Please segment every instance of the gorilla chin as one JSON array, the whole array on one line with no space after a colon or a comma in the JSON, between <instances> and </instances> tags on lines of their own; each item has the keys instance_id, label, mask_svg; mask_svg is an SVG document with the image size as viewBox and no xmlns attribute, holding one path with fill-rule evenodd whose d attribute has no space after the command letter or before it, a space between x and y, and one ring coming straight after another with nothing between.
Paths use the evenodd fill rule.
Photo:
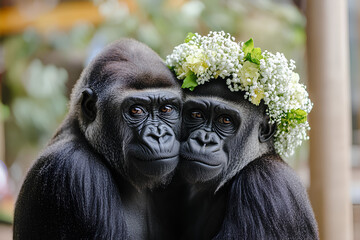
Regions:
<instances>
[{"instance_id":1,"label":"gorilla chin","mask_svg":"<svg viewBox=\"0 0 360 240\"><path fill-rule=\"evenodd\" d=\"M128 162L134 166L141 174L149 177L153 177L160 178L172 173L175 169L179 161L179 151L180 145L179 141L175 140L175 138L172 138L172 143L170 148L159 152L154 152L154 149L160 149L154 147L153 151L151 151L144 146L139 144L133 148L131 144L129 147L130 149L128 153ZM138 147L141 146L141 148Z\"/></svg>"},{"instance_id":2,"label":"gorilla chin","mask_svg":"<svg viewBox=\"0 0 360 240\"><path fill-rule=\"evenodd\" d=\"M160 178L169 174L173 172L175 169L179 161L179 159L178 155L175 155L175 156L163 158L159 158L154 160L146 160L135 157L130 160L131 162L138 171L144 175L150 177L160 177Z\"/></svg>"},{"instance_id":3,"label":"gorilla chin","mask_svg":"<svg viewBox=\"0 0 360 240\"><path fill-rule=\"evenodd\" d=\"M226 162L227 156L218 151L218 152L207 153L206 152L193 151L189 146L188 142L181 145L180 156L182 160L180 169L184 178L190 183L204 183L212 180L218 177L223 171L226 166Z\"/></svg>"}]
</instances>

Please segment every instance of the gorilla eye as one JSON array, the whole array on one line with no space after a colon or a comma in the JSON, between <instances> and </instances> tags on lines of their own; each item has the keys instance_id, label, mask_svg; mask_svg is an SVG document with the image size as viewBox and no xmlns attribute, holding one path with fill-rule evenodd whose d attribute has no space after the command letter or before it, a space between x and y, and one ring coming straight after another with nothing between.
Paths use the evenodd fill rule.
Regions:
<instances>
[{"instance_id":1,"label":"gorilla eye","mask_svg":"<svg viewBox=\"0 0 360 240\"><path fill-rule=\"evenodd\" d=\"M230 117L224 116L222 116L218 118L218 122L222 124L231 124L232 122Z\"/></svg>"},{"instance_id":2,"label":"gorilla eye","mask_svg":"<svg viewBox=\"0 0 360 240\"><path fill-rule=\"evenodd\" d=\"M130 112L132 115L140 115L144 113L144 111L139 107L131 107Z\"/></svg>"},{"instance_id":3,"label":"gorilla eye","mask_svg":"<svg viewBox=\"0 0 360 240\"><path fill-rule=\"evenodd\" d=\"M160 111L163 113L167 113L172 112L173 108L171 106L167 105L166 105L162 107L161 106Z\"/></svg>"},{"instance_id":4,"label":"gorilla eye","mask_svg":"<svg viewBox=\"0 0 360 240\"><path fill-rule=\"evenodd\" d=\"M195 119L202 118L203 118L203 117L202 113L197 111L193 111L192 113L191 111L191 117Z\"/></svg>"}]
</instances>

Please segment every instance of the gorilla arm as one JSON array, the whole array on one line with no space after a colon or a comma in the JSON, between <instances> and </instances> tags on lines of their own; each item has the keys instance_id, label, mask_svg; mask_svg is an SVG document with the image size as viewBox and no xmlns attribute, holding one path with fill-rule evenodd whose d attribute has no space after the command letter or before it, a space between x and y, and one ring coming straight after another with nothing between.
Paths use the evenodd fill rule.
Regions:
<instances>
[{"instance_id":1,"label":"gorilla arm","mask_svg":"<svg viewBox=\"0 0 360 240\"><path fill-rule=\"evenodd\" d=\"M126 236L125 224L122 217L120 195L109 170L96 155L90 151L84 139L79 139L78 135L70 134L66 131L57 136L60 141L54 142L49 146L29 172L20 193L15 211L14 234L14 239L112 239ZM62 135L69 136L64 139Z\"/></svg>"}]
</instances>

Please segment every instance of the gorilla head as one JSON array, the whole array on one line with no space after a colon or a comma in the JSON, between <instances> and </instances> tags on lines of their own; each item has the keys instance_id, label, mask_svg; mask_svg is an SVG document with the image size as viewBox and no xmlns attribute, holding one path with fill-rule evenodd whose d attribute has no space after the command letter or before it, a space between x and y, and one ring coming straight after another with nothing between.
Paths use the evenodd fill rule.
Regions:
<instances>
[{"instance_id":1,"label":"gorilla head","mask_svg":"<svg viewBox=\"0 0 360 240\"><path fill-rule=\"evenodd\" d=\"M299 83L299 75L293 71L295 66L293 61L289 61L280 53L273 54L267 51L262 53L260 48L254 48L253 40L236 43L234 37L222 31L211 32L206 36L189 33L183 43L174 48L173 53L167 57L167 63L180 80L184 80L182 87L195 91L185 90L186 98L183 109L183 119L180 154L181 160L180 165L181 175L188 181L185 217L186 227L184 239L239 239L275 239L317 239L317 227L305 189L292 169L277 154L291 155L295 147L306 139L307 115L312 108L312 104L303 85ZM280 125L277 132L275 123Z\"/></svg>"},{"instance_id":2,"label":"gorilla head","mask_svg":"<svg viewBox=\"0 0 360 240\"><path fill-rule=\"evenodd\" d=\"M272 137L275 132L275 126L268 123L269 119L265 112L266 107L262 102L258 107L244 99L243 92L230 92L224 80L221 79L212 81L200 86L196 87L194 91L186 91L187 96L183 111L183 130L181 148L180 154L182 159L181 166L182 174L190 183L194 183L200 185L212 186L217 189L230 179L250 162L255 159L266 153L274 152L273 139Z\"/></svg>"},{"instance_id":3,"label":"gorilla head","mask_svg":"<svg viewBox=\"0 0 360 240\"><path fill-rule=\"evenodd\" d=\"M90 144L107 163L137 188L152 187L158 184L166 183L177 165L180 145L178 140L180 124L179 117L182 105L180 89L176 80L158 55L145 45L134 40L126 39L110 45L99 55L94 59L81 76L82 81L78 82L72 93L71 112L75 113L81 130Z\"/></svg>"}]
</instances>

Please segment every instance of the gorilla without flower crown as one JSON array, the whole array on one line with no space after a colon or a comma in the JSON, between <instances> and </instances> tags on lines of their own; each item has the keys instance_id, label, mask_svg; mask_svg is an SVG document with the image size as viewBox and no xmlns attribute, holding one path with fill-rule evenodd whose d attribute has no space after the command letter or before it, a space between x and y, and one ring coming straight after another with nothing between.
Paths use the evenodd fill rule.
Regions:
<instances>
[{"instance_id":1,"label":"gorilla without flower crown","mask_svg":"<svg viewBox=\"0 0 360 240\"><path fill-rule=\"evenodd\" d=\"M171 212L167 208L166 202L171 201L172 194L167 194L166 190L157 187L169 182L178 163L180 116L182 106L180 89L176 80L158 55L145 45L131 39L124 39L110 45L101 52L83 72L72 92L69 113L26 177L16 204L14 226L14 239L169 239L175 231L168 224Z\"/></svg>"}]
</instances>

